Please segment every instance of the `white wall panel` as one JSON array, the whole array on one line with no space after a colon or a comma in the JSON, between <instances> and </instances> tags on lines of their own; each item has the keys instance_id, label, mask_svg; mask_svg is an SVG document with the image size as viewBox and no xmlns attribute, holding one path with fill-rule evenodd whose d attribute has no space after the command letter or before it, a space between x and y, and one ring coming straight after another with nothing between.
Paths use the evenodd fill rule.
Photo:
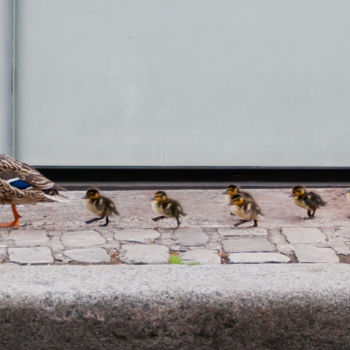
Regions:
<instances>
[{"instance_id":1,"label":"white wall panel","mask_svg":"<svg viewBox=\"0 0 350 350\"><path fill-rule=\"evenodd\" d=\"M11 133L12 135L11 126L11 91L12 69L12 0L0 0L0 153L11 153Z\"/></svg>"},{"instance_id":2,"label":"white wall panel","mask_svg":"<svg viewBox=\"0 0 350 350\"><path fill-rule=\"evenodd\" d=\"M33 164L44 165L122 165L299 166L350 166L350 139L348 135L350 128L350 2L346 0L81 0L18 0L17 91L18 157Z\"/></svg>"}]
</instances>

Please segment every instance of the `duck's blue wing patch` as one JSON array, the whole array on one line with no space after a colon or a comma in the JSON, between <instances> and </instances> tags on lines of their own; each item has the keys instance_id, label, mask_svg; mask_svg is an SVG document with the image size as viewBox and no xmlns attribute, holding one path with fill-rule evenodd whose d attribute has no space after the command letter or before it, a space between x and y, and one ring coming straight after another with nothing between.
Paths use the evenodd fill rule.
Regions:
<instances>
[{"instance_id":1,"label":"duck's blue wing patch","mask_svg":"<svg viewBox=\"0 0 350 350\"><path fill-rule=\"evenodd\" d=\"M18 178L15 179L12 179L8 180L8 182L11 186L21 190L26 189L32 188L30 187L32 186L25 181Z\"/></svg>"}]
</instances>

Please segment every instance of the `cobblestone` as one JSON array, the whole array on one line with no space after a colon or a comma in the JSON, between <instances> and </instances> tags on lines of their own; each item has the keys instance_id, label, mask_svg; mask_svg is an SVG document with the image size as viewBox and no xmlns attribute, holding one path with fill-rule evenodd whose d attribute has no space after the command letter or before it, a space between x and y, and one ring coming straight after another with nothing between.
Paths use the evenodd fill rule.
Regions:
<instances>
[{"instance_id":1,"label":"cobblestone","mask_svg":"<svg viewBox=\"0 0 350 350\"><path fill-rule=\"evenodd\" d=\"M50 243L50 247L55 251L63 251L64 249L64 247L61 241L60 237L56 236L55 236L51 238Z\"/></svg>"},{"instance_id":2,"label":"cobblestone","mask_svg":"<svg viewBox=\"0 0 350 350\"><path fill-rule=\"evenodd\" d=\"M335 238L327 242L326 245L327 246L331 247L337 254L341 254L346 255L350 254L350 250L348 246L339 238Z\"/></svg>"},{"instance_id":3,"label":"cobblestone","mask_svg":"<svg viewBox=\"0 0 350 350\"><path fill-rule=\"evenodd\" d=\"M85 221L91 217L90 213L84 209L81 199L84 192L74 191L67 194L73 199L71 203L41 204L37 206L21 205L21 225L18 230L0 229L0 262L9 262L21 264L64 264L72 262L76 264L102 263L153 264L167 264L170 251L177 252L184 262L198 262L202 264L220 264L222 253L224 263L230 259L232 263L289 262L289 256L295 255L298 263L339 262L337 254L341 255L342 262L350 262L350 221L347 207L333 205L335 200L345 193L344 189L322 189L322 195L328 204L323 210L317 211L316 216L313 220L304 220L302 213L287 196L290 191L282 189L259 189L250 191L263 210L264 216L259 222L259 227L254 228L249 224L238 227L232 227L237 218L232 217L224 201L221 190L187 190L171 191L185 206L187 215L180 228L175 231L173 219L161 221L158 226L150 219L154 216L151 210L150 201L154 191L114 191L109 195L118 199L118 208L122 215L114 220L106 227L95 225L86 225ZM0 215L2 220L8 219L8 207Z\"/></svg>"},{"instance_id":4,"label":"cobblestone","mask_svg":"<svg viewBox=\"0 0 350 350\"><path fill-rule=\"evenodd\" d=\"M24 247L20 248L9 248L9 258L10 262L22 264L48 264L53 263L53 259L51 251L48 247Z\"/></svg>"},{"instance_id":5,"label":"cobblestone","mask_svg":"<svg viewBox=\"0 0 350 350\"><path fill-rule=\"evenodd\" d=\"M286 237L289 243L293 244L294 243L301 243L299 244L308 243L318 243L325 242L326 238L324 234L317 228L303 227L289 227L287 228L283 228L283 233Z\"/></svg>"},{"instance_id":6,"label":"cobblestone","mask_svg":"<svg viewBox=\"0 0 350 350\"><path fill-rule=\"evenodd\" d=\"M229 254L229 259L230 263L288 263L290 260L290 258L282 254L278 253L267 253L263 252L263 253L259 252L261 253L235 253Z\"/></svg>"},{"instance_id":7,"label":"cobblestone","mask_svg":"<svg viewBox=\"0 0 350 350\"><path fill-rule=\"evenodd\" d=\"M117 240L133 242L145 243L149 243L159 238L160 237L160 233L154 230L150 229L124 229L126 230L117 231L113 237Z\"/></svg>"},{"instance_id":8,"label":"cobblestone","mask_svg":"<svg viewBox=\"0 0 350 350\"><path fill-rule=\"evenodd\" d=\"M65 246L70 247L88 247L105 243L105 239L98 233L95 231L76 231L74 232L67 232L62 235L62 241Z\"/></svg>"},{"instance_id":9,"label":"cobblestone","mask_svg":"<svg viewBox=\"0 0 350 350\"><path fill-rule=\"evenodd\" d=\"M223 249L227 252L241 252L264 251L274 251L276 250L273 244L272 244L265 238L259 238L261 237L253 238L242 238L234 238L223 240Z\"/></svg>"},{"instance_id":10,"label":"cobblestone","mask_svg":"<svg viewBox=\"0 0 350 350\"><path fill-rule=\"evenodd\" d=\"M12 230L9 236L9 239L14 240L15 244L18 246L33 246L44 245L48 243L49 242L49 238L47 232L44 230L26 230L20 229L18 230Z\"/></svg>"},{"instance_id":11,"label":"cobblestone","mask_svg":"<svg viewBox=\"0 0 350 350\"><path fill-rule=\"evenodd\" d=\"M292 254L293 252L293 247L287 241L285 236L281 234L281 230L277 229L278 230L274 229L276 230L271 230L270 233L269 232L271 242L276 245L276 249L280 252L286 254Z\"/></svg>"},{"instance_id":12,"label":"cobblestone","mask_svg":"<svg viewBox=\"0 0 350 350\"><path fill-rule=\"evenodd\" d=\"M219 228L218 231L220 235L224 238L235 236L243 236L241 235L248 236L266 236L267 234L267 229L262 227L255 227L257 228L249 227L246 227L242 228Z\"/></svg>"},{"instance_id":13,"label":"cobblestone","mask_svg":"<svg viewBox=\"0 0 350 350\"><path fill-rule=\"evenodd\" d=\"M340 227L339 230L336 231L335 235L338 237L342 237L346 238L350 240L350 227Z\"/></svg>"},{"instance_id":14,"label":"cobblestone","mask_svg":"<svg viewBox=\"0 0 350 350\"><path fill-rule=\"evenodd\" d=\"M176 231L174 235L174 236L178 241L180 245L185 246L195 246L204 245L208 240L208 235L204 233L202 229L194 227L195 228L181 228Z\"/></svg>"},{"instance_id":15,"label":"cobblestone","mask_svg":"<svg viewBox=\"0 0 350 350\"><path fill-rule=\"evenodd\" d=\"M296 244L292 247L294 247L294 251L297 258L300 263L337 263L340 261L334 251L330 248L315 247L315 246L303 244Z\"/></svg>"},{"instance_id":16,"label":"cobblestone","mask_svg":"<svg viewBox=\"0 0 350 350\"><path fill-rule=\"evenodd\" d=\"M180 257L184 263L188 262L193 263L197 262L201 264L221 264L221 260L217 252L217 251L208 250L200 249L196 249L192 250L189 250L185 252L180 254Z\"/></svg>"},{"instance_id":17,"label":"cobblestone","mask_svg":"<svg viewBox=\"0 0 350 350\"><path fill-rule=\"evenodd\" d=\"M135 244L136 245L124 244L120 252L120 258L123 262L131 264L163 264L168 263L169 254L169 250L166 246L157 245Z\"/></svg>"},{"instance_id":18,"label":"cobblestone","mask_svg":"<svg viewBox=\"0 0 350 350\"><path fill-rule=\"evenodd\" d=\"M77 249L67 250L63 253L72 260L74 261L86 263L107 263L110 261L110 257L107 253L105 249L101 248L84 248L82 249Z\"/></svg>"}]
</instances>

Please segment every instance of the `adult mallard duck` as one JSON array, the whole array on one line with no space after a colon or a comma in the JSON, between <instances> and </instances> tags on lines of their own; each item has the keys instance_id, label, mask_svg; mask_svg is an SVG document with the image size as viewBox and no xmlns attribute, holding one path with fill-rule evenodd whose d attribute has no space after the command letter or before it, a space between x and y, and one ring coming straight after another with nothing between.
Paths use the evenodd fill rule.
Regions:
<instances>
[{"instance_id":1,"label":"adult mallard duck","mask_svg":"<svg viewBox=\"0 0 350 350\"><path fill-rule=\"evenodd\" d=\"M0 154L0 204L11 204L14 219L12 222L4 223L0 223L0 227L18 228L20 216L17 211L16 205L23 204L35 204L39 202L55 202L53 201L67 202L69 199L61 195L57 192L64 189L48 179L35 169L34 168L11 157L4 154Z\"/></svg>"}]
</instances>

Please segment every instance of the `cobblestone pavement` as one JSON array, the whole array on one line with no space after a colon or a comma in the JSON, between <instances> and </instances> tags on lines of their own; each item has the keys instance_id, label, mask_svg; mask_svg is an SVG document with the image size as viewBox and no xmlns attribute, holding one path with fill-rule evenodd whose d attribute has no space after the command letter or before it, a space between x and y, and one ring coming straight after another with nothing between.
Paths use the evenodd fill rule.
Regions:
<instances>
[{"instance_id":1,"label":"cobblestone pavement","mask_svg":"<svg viewBox=\"0 0 350 350\"><path fill-rule=\"evenodd\" d=\"M84 208L82 197L85 192L79 191L66 192L71 199L71 203L55 203L17 206L22 218L19 230L0 229L0 262L23 264L167 264L171 255L178 255L183 263L215 264L242 263L350 263L350 203L346 201L345 195L346 189L338 188L312 189L319 193L327 203L327 207L317 210L314 220L305 220L306 211L295 206L292 199L288 197L290 190L284 189L257 189L249 191L261 207L264 215L259 222L259 228L252 228L252 223L248 223L236 228L232 226L239 219L230 215L230 209L225 202L221 190L168 190L168 194L181 202L187 214L179 229L175 230L176 223L174 219L168 219L155 223L150 219L156 215L152 212L150 203L154 192L149 190L127 191L103 191L104 194L114 199L121 216L112 218L108 227L100 227L98 222L88 225L84 221L95 217ZM10 206L1 206L0 221L9 221L11 216Z\"/></svg>"}]
</instances>

